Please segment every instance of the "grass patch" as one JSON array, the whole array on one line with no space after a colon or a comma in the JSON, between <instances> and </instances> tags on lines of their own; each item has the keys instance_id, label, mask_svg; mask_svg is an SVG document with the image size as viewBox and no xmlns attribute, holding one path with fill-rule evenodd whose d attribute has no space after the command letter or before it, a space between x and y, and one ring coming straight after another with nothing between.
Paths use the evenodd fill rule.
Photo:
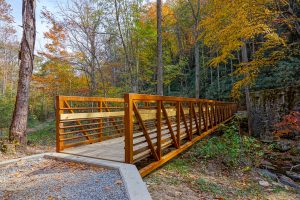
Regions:
<instances>
[{"instance_id":1,"label":"grass patch","mask_svg":"<svg viewBox=\"0 0 300 200\"><path fill-rule=\"evenodd\" d=\"M213 194L216 197L221 197L227 199L237 198L252 197L256 196L257 197L263 197L263 193L264 193L261 187L257 184L253 182L245 188L231 188L216 183L210 182L203 178L200 178L196 180L197 185L197 189L202 190L200 191L209 193Z\"/></svg>"},{"instance_id":2,"label":"grass patch","mask_svg":"<svg viewBox=\"0 0 300 200\"><path fill-rule=\"evenodd\" d=\"M246 187L241 189L238 189L235 191L235 195L244 197L251 196L256 196L256 197L260 196L262 197L264 192L262 188L259 184L255 182L251 182L249 186Z\"/></svg>"},{"instance_id":3,"label":"grass patch","mask_svg":"<svg viewBox=\"0 0 300 200\"><path fill-rule=\"evenodd\" d=\"M178 158L172 161L165 167L167 171L168 170L171 171L175 171L181 174L181 175L185 175L188 174L189 170L189 168L190 166L188 161L180 158Z\"/></svg>"},{"instance_id":4,"label":"grass patch","mask_svg":"<svg viewBox=\"0 0 300 200\"><path fill-rule=\"evenodd\" d=\"M219 185L215 183L210 182L203 178L200 178L196 180L197 185L198 189L202 191L203 192L208 192L213 194L218 195L224 196L224 192L227 192L223 190L225 189Z\"/></svg>"},{"instance_id":5,"label":"grass patch","mask_svg":"<svg viewBox=\"0 0 300 200\"><path fill-rule=\"evenodd\" d=\"M56 132L55 128L55 124L54 121L49 121L49 122L45 124L45 126L40 129L29 134L28 133L27 139L29 144L32 145L40 145L51 146L55 145L56 139L55 141L56 136L55 132Z\"/></svg>"}]
</instances>

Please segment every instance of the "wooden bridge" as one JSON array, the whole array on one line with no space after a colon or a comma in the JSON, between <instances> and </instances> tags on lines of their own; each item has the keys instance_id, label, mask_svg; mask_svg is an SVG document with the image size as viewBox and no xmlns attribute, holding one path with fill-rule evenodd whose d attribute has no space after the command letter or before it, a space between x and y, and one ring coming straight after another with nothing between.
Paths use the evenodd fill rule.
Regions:
<instances>
[{"instance_id":1,"label":"wooden bridge","mask_svg":"<svg viewBox=\"0 0 300 200\"><path fill-rule=\"evenodd\" d=\"M125 94L124 98L77 97L73 96L57 96L56 103L56 144L57 152L61 152L70 154L115 161L136 164L140 170L141 175L144 176L171 159L194 144L195 143L218 128L220 124L225 122L231 119L237 108L235 103L222 102L211 100L137 94Z\"/></svg>"}]
</instances>

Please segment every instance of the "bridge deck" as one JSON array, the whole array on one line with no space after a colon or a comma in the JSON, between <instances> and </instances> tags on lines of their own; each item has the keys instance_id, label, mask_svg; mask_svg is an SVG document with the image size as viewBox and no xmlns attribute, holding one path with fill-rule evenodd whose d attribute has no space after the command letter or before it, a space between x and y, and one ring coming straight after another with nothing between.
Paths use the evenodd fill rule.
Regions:
<instances>
[{"instance_id":1,"label":"bridge deck","mask_svg":"<svg viewBox=\"0 0 300 200\"><path fill-rule=\"evenodd\" d=\"M115 138L96 143L69 148L63 150L62 153L66 153L76 155L88 157L101 159L115 161L121 162L125 162L125 152L124 147L125 149L124 137L118 137L120 138Z\"/></svg>"}]
</instances>

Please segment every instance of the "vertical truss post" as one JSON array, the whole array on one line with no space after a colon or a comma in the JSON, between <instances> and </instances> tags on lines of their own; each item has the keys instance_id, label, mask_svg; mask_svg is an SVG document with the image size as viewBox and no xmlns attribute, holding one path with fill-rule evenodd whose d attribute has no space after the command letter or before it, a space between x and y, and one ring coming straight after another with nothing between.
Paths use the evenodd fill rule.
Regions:
<instances>
[{"instance_id":1,"label":"vertical truss post","mask_svg":"<svg viewBox=\"0 0 300 200\"><path fill-rule=\"evenodd\" d=\"M103 121L101 117L99 120L99 141L101 142L102 141L103 131ZM98 103L99 111L100 112L102 112L102 103L101 99Z\"/></svg>"},{"instance_id":2,"label":"vertical truss post","mask_svg":"<svg viewBox=\"0 0 300 200\"><path fill-rule=\"evenodd\" d=\"M181 129L180 125L181 121L180 118L181 120L180 113L180 106L181 106L179 101L177 101L176 106L176 114L177 130L177 136L178 148L180 148L180 140L181 142L180 133L180 127Z\"/></svg>"},{"instance_id":3,"label":"vertical truss post","mask_svg":"<svg viewBox=\"0 0 300 200\"><path fill-rule=\"evenodd\" d=\"M133 99L132 101L133 94L125 94L124 97L124 102L125 100L124 107L125 113L124 117L125 127L125 162L128 163L133 163Z\"/></svg>"},{"instance_id":4,"label":"vertical truss post","mask_svg":"<svg viewBox=\"0 0 300 200\"><path fill-rule=\"evenodd\" d=\"M157 101L157 111L156 115L157 121L157 150L156 148L158 159L160 160L162 155L161 146L161 115L162 101Z\"/></svg>"},{"instance_id":5,"label":"vertical truss post","mask_svg":"<svg viewBox=\"0 0 300 200\"><path fill-rule=\"evenodd\" d=\"M56 128L56 151L59 152L63 150L64 148L64 144L62 140L61 139L62 135L60 134L65 130L61 129L62 124L63 125L60 120L60 115L63 114L63 110L62 109L64 105L64 102L61 96L56 96Z\"/></svg>"}]
</instances>

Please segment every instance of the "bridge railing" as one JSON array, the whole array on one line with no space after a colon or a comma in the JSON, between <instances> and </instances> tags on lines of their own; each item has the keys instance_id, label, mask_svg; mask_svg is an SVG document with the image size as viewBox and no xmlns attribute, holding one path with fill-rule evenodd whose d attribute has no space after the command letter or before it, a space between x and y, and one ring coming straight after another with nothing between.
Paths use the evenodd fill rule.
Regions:
<instances>
[{"instance_id":1,"label":"bridge railing","mask_svg":"<svg viewBox=\"0 0 300 200\"><path fill-rule=\"evenodd\" d=\"M166 162L190 146L194 143L215 130L220 124L229 120L236 111L237 107L235 103L231 103L202 99L136 94L125 94L124 98L77 97L75 96L57 96L56 101L56 147L58 152L62 151L67 148L73 147L78 145L89 144L105 140L124 136L125 160L126 163L136 163L145 158L152 159L150 164L141 170L141 174L144 175Z\"/></svg>"},{"instance_id":2,"label":"bridge railing","mask_svg":"<svg viewBox=\"0 0 300 200\"><path fill-rule=\"evenodd\" d=\"M155 161L141 170L141 174L144 175L166 162L196 142L216 129L220 124L229 120L236 111L237 107L235 103L222 102L211 100L188 98L161 96L136 94L126 94L125 97L125 145L125 162L130 163L135 163L147 157L152 157Z\"/></svg>"},{"instance_id":3,"label":"bridge railing","mask_svg":"<svg viewBox=\"0 0 300 200\"><path fill-rule=\"evenodd\" d=\"M89 144L117 137L124 136L124 98L109 98L89 97L67 96L56 96L56 148L58 152L66 148L72 147L85 144Z\"/></svg>"}]
</instances>

